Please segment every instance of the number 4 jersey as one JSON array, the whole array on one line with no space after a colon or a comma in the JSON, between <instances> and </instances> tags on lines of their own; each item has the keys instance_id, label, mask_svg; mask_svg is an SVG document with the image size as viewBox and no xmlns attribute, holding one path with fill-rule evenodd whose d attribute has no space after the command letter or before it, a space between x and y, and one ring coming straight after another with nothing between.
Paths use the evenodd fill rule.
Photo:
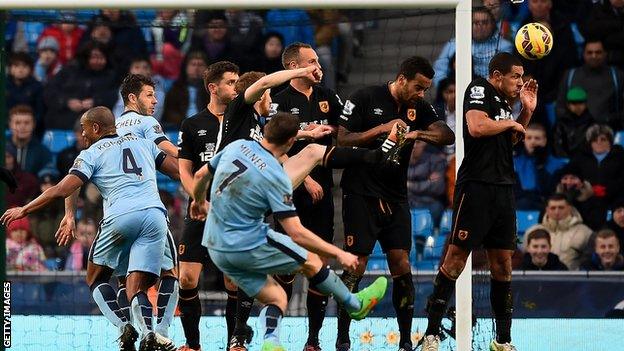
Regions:
<instances>
[{"instance_id":1,"label":"number 4 jersey","mask_svg":"<svg viewBox=\"0 0 624 351\"><path fill-rule=\"evenodd\" d=\"M270 209L277 220L296 215L295 208L292 201L292 184L278 160L257 141L238 140L232 143L214 157L208 164L211 172L214 176L210 192L211 196L210 210L204 230L202 245L216 251L233 252L250 250L267 242L268 223L264 223L264 216Z\"/></svg>"},{"instance_id":2,"label":"number 4 jersey","mask_svg":"<svg viewBox=\"0 0 624 351\"><path fill-rule=\"evenodd\" d=\"M129 212L156 207L166 213L165 208L159 197L156 181L156 170L165 159L165 154L159 150L154 142L150 140L139 138L131 134L120 137L116 134L103 137L88 148L80 152L69 173L79 177L85 183L90 180L99 190L103 198L104 219L110 219Z\"/></svg>"}]
</instances>

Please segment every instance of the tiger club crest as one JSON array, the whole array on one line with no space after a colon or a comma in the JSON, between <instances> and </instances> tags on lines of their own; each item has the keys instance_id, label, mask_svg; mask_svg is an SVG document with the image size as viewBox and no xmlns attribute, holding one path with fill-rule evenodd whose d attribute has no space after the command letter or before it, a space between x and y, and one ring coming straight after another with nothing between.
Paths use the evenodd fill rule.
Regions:
<instances>
[{"instance_id":1,"label":"tiger club crest","mask_svg":"<svg viewBox=\"0 0 624 351\"><path fill-rule=\"evenodd\" d=\"M329 105L328 101L320 101L319 104L320 111L323 113L328 113L329 111Z\"/></svg>"},{"instance_id":2,"label":"tiger club crest","mask_svg":"<svg viewBox=\"0 0 624 351\"><path fill-rule=\"evenodd\" d=\"M416 110L414 109L408 109L407 112L407 116L408 120L413 121L416 119Z\"/></svg>"}]
</instances>

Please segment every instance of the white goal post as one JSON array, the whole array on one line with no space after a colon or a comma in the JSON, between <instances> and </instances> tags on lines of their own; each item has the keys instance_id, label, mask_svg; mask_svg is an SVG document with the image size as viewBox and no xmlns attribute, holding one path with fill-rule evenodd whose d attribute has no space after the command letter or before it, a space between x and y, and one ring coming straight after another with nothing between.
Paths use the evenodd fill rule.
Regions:
<instances>
[{"instance_id":1,"label":"white goal post","mask_svg":"<svg viewBox=\"0 0 624 351\"><path fill-rule=\"evenodd\" d=\"M456 12L455 30L456 46L456 165L460 165L463 158L463 93L470 82L472 75L471 40L472 26L472 0L86 0L82 1L60 0L0 0L0 8L6 10L29 9L76 9L80 8L101 9L106 8L113 9L124 8L129 9L154 8L163 9L167 8L172 9L188 8L199 9L226 9L310 8L371 9L455 8ZM471 351L472 334L472 261L470 256L463 272L457 281L456 298L457 328L457 351Z\"/></svg>"}]
</instances>

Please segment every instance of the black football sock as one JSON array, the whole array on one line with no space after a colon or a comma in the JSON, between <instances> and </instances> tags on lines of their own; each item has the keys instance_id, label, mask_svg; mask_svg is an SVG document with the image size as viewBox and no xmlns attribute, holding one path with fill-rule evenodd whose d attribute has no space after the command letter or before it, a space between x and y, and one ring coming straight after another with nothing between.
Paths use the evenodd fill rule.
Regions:
<instances>
[{"instance_id":1,"label":"black football sock","mask_svg":"<svg viewBox=\"0 0 624 351\"><path fill-rule=\"evenodd\" d=\"M225 313L227 332L227 340L228 344L231 339L234 332L236 321L236 317L237 303L238 301L237 296L238 292L236 291L230 290L226 288L227 298Z\"/></svg>"},{"instance_id":2,"label":"black football sock","mask_svg":"<svg viewBox=\"0 0 624 351\"><path fill-rule=\"evenodd\" d=\"M411 345L411 329L414 310L414 294L415 296L414 286L411 273L407 273L400 276L393 278L393 286L392 299L394 308L396 312L398 325L399 325L400 337L399 345L403 346L407 344Z\"/></svg>"},{"instance_id":3,"label":"black football sock","mask_svg":"<svg viewBox=\"0 0 624 351\"><path fill-rule=\"evenodd\" d=\"M348 313L344 307L339 306L338 317L338 327L337 340L336 345L346 344L350 345L349 330L351 319ZM362 278L361 276L358 276L350 272L345 271L342 275L341 278L347 287L353 292L358 292L359 284Z\"/></svg>"},{"instance_id":4,"label":"black football sock","mask_svg":"<svg viewBox=\"0 0 624 351\"><path fill-rule=\"evenodd\" d=\"M234 334L238 336L247 336L247 323L253 304L254 299L246 294L243 290L239 288L237 292L237 307L235 323L235 327Z\"/></svg>"},{"instance_id":5,"label":"black football sock","mask_svg":"<svg viewBox=\"0 0 624 351\"><path fill-rule=\"evenodd\" d=\"M186 344L193 349L199 349L200 345L200 337L199 324L202 311L201 302L198 295L198 288L196 287L192 289L181 289L180 287L178 305L180 312L180 317L186 340Z\"/></svg>"},{"instance_id":6,"label":"black football sock","mask_svg":"<svg viewBox=\"0 0 624 351\"><path fill-rule=\"evenodd\" d=\"M306 345L319 346L319 333L325 317L327 304L328 304L328 297L319 292L308 289L307 299L306 301L309 325L308 337Z\"/></svg>"},{"instance_id":7,"label":"black football sock","mask_svg":"<svg viewBox=\"0 0 624 351\"><path fill-rule=\"evenodd\" d=\"M506 343L511 342L511 330L513 306L513 299L511 291L511 281L500 281L491 279L490 299L493 312L494 312L496 328L496 341L499 343Z\"/></svg>"},{"instance_id":8,"label":"black football sock","mask_svg":"<svg viewBox=\"0 0 624 351\"><path fill-rule=\"evenodd\" d=\"M455 280L450 279L448 276L441 271L439 271L434 280L434 287L433 292L429 297L427 303L426 310L428 318L428 326L425 335L439 335L441 323L443 317L446 311L449 300L451 297L455 288Z\"/></svg>"}]
</instances>

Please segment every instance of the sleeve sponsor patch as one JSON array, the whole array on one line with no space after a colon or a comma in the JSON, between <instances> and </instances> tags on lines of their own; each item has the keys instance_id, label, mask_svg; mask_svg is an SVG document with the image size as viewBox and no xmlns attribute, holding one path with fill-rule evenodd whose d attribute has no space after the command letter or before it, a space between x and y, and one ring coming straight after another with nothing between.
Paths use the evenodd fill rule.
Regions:
<instances>
[{"instance_id":1,"label":"sleeve sponsor patch","mask_svg":"<svg viewBox=\"0 0 624 351\"><path fill-rule=\"evenodd\" d=\"M351 115L355 106L350 100L346 100L343 110L343 115L349 116L350 115Z\"/></svg>"},{"instance_id":2,"label":"sleeve sponsor patch","mask_svg":"<svg viewBox=\"0 0 624 351\"><path fill-rule=\"evenodd\" d=\"M470 98L473 99L483 99L485 96L485 88L481 86L473 86L470 91Z\"/></svg>"}]
</instances>

